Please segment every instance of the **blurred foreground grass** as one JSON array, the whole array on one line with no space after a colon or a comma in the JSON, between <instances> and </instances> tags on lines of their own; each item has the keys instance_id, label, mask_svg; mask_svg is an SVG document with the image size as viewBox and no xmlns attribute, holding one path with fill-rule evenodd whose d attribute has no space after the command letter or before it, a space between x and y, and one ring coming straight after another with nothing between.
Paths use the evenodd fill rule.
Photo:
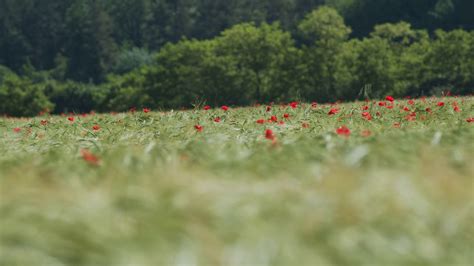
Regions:
<instances>
[{"instance_id":1,"label":"blurred foreground grass","mask_svg":"<svg viewBox=\"0 0 474 266\"><path fill-rule=\"evenodd\" d=\"M363 103L323 106L275 107L267 113L264 107L223 110L78 116L73 123L61 116L26 119L0 119L0 265L335 265L472 265L474 258L474 168L473 125L465 120L473 115L473 97L463 98L417 100L410 108L417 113L417 120L406 120L405 101L398 101L392 110L370 102L373 119L369 122L361 116ZM99 165L88 164L80 155L85 148L99 158ZM255 120L274 115L286 123L256 124ZM345 124L351 131L351 137L337 136L335 129ZM264 129L272 129L277 139L273 142L264 138ZM450 106L456 100L462 112L454 112ZM327 114L330 108L339 108L338 114L333 116ZM437 101L446 101L446 107L437 107ZM201 133L193 127L198 124L204 126ZM100 125L100 131L92 130L93 125ZM212 122L215 117L223 119L220 123ZM424 112L427 107L434 109L431 113ZM282 118L284 113L291 115L287 120Z\"/></svg>"}]
</instances>

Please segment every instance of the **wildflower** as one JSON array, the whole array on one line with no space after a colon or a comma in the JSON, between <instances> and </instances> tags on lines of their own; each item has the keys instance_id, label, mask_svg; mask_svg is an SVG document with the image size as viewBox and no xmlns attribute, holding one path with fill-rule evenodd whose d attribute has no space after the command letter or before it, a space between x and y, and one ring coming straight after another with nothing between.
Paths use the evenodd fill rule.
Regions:
<instances>
[{"instance_id":1,"label":"wildflower","mask_svg":"<svg viewBox=\"0 0 474 266\"><path fill-rule=\"evenodd\" d=\"M271 106L267 106L266 108L266 112L270 112L271 110Z\"/></svg>"},{"instance_id":2,"label":"wildflower","mask_svg":"<svg viewBox=\"0 0 474 266\"><path fill-rule=\"evenodd\" d=\"M21 128L17 127L12 130L16 133L17 133L21 132Z\"/></svg>"},{"instance_id":3,"label":"wildflower","mask_svg":"<svg viewBox=\"0 0 474 266\"><path fill-rule=\"evenodd\" d=\"M287 119L291 116L290 115L286 113L282 116Z\"/></svg>"},{"instance_id":4,"label":"wildflower","mask_svg":"<svg viewBox=\"0 0 474 266\"><path fill-rule=\"evenodd\" d=\"M350 129L345 126L342 126L338 128L337 127L336 132L337 134L342 136L346 136L346 137L350 136L351 132Z\"/></svg>"},{"instance_id":5,"label":"wildflower","mask_svg":"<svg viewBox=\"0 0 474 266\"><path fill-rule=\"evenodd\" d=\"M275 116L271 116L270 121L271 122L277 122L278 120L279 119Z\"/></svg>"},{"instance_id":6,"label":"wildflower","mask_svg":"<svg viewBox=\"0 0 474 266\"><path fill-rule=\"evenodd\" d=\"M465 120L469 123L473 123L474 121L474 117L470 117L472 118L468 118Z\"/></svg>"},{"instance_id":7,"label":"wildflower","mask_svg":"<svg viewBox=\"0 0 474 266\"><path fill-rule=\"evenodd\" d=\"M267 129L265 132L265 138L270 140L274 140L275 138L273 131L271 129Z\"/></svg>"},{"instance_id":8,"label":"wildflower","mask_svg":"<svg viewBox=\"0 0 474 266\"><path fill-rule=\"evenodd\" d=\"M388 101L393 102L394 100L395 99L391 96L387 96L386 99Z\"/></svg>"},{"instance_id":9,"label":"wildflower","mask_svg":"<svg viewBox=\"0 0 474 266\"><path fill-rule=\"evenodd\" d=\"M382 107L385 106L386 106L386 102L379 102L378 105Z\"/></svg>"},{"instance_id":10,"label":"wildflower","mask_svg":"<svg viewBox=\"0 0 474 266\"><path fill-rule=\"evenodd\" d=\"M372 120L372 117L370 113L368 112L363 112L362 115L365 119L369 121Z\"/></svg>"},{"instance_id":11,"label":"wildflower","mask_svg":"<svg viewBox=\"0 0 474 266\"><path fill-rule=\"evenodd\" d=\"M280 125L284 125L286 123L283 121L279 121L278 124Z\"/></svg>"},{"instance_id":12,"label":"wildflower","mask_svg":"<svg viewBox=\"0 0 474 266\"><path fill-rule=\"evenodd\" d=\"M459 106L454 106L453 110L456 112L461 112L461 108L460 110Z\"/></svg>"},{"instance_id":13,"label":"wildflower","mask_svg":"<svg viewBox=\"0 0 474 266\"><path fill-rule=\"evenodd\" d=\"M312 102L311 106L313 107L311 108L316 108L318 104L316 103L318 102Z\"/></svg>"},{"instance_id":14,"label":"wildflower","mask_svg":"<svg viewBox=\"0 0 474 266\"><path fill-rule=\"evenodd\" d=\"M41 120L40 123L41 125L46 126L48 123L48 121L46 120Z\"/></svg>"},{"instance_id":15,"label":"wildflower","mask_svg":"<svg viewBox=\"0 0 474 266\"><path fill-rule=\"evenodd\" d=\"M415 101L411 100L409 100L408 103L410 105L414 105L415 103Z\"/></svg>"},{"instance_id":16,"label":"wildflower","mask_svg":"<svg viewBox=\"0 0 474 266\"><path fill-rule=\"evenodd\" d=\"M264 119L260 119L255 122L259 124L264 124L265 122L265 120Z\"/></svg>"},{"instance_id":17,"label":"wildflower","mask_svg":"<svg viewBox=\"0 0 474 266\"><path fill-rule=\"evenodd\" d=\"M362 109L363 111L367 111L369 108L369 106L365 105L367 106L363 106Z\"/></svg>"},{"instance_id":18,"label":"wildflower","mask_svg":"<svg viewBox=\"0 0 474 266\"><path fill-rule=\"evenodd\" d=\"M143 112L145 113L149 113L151 110L148 108L143 108Z\"/></svg>"},{"instance_id":19,"label":"wildflower","mask_svg":"<svg viewBox=\"0 0 474 266\"><path fill-rule=\"evenodd\" d=\"M403 109L404 111L408 112L411 110L409 108L405 106Z\"/></svg>"},{"instance_id":20,"label":"wildflower","mask_svg":"<svg viewBox=\"0 0 474 266\"><path fill-rule=\"evenodd\" d=\"M86 149L82 149L81 151L81 155L83 159L83 160L92 165L98 165L100 161L99 158L92 153L88 150Z\"/></svg>"},{"instance_id":21,"label":"wildflower","mask_svg":"<svg viewBox=\"0 0 474 266\"><path fill-rule=\"evenodd\" d=\"M439 102L438 101L437 106L442 107L446 104L443 102Z\"/></svg>"},{"instance_id":22,"label":"wildflower","mask_svg":"<svg viewBox=\"0 0 474 266\"><path fill-rule=\"evenodd\" d=\"M388 109L393 109L394 107L394 105L390 105L385 107Z\"/></svg>"},{"instance_id":23,"label":"wildflower","mask_svg":"<svg viewBox=\"0 0 474 266\"><path fill-rule=\"evenodd\" d=\"M290 107L294 109L298 107L298 103L296 102L291 102L290 105Z\"/></svg>"},{"instance_id":24,"label":"wildflower","mask_svg":"<svg viewBox=\"0 0 474 266\"><path fill-rule=\"evenodd\" d=\"M198 132L202 132L203 131L203 127L200 125L195 125L194 127Z\"/></svg>"},{"instance_id":25,"label":"wildflower","mask_svg":"<svg viewBox=\"0 0 474 266\"><path fill-rule=\"evenodd\" d=\"M224 111L228 111L229 109L229 107L225 105L220 108Z\"/></svg>"},{"instance_id":26,"label":"wildflower","mask_svg":"<svg viewBox=\"0 0 474 266\"><path fill-rule=\"evenodd\" d=\"M74 122L75 118L73 117L68 117L68 119L70 122Z\"/></svg>"},{"instance_id":27,"label":"wildflower","mask_svg":"<svg viewBox=\"0 0 474 266\"><path fill-rule=\"evenodd\" d=\"M338 113L339 111L340 110L336 108L332 108L332 110L331 108L328 114L329 115L334 115Z\"/></svg>"},{"instance_id":28,"label":"wildflower","mask_svg":"<svg viewBox=\"0 0 474 266\"><path fill-rule=\"evenodd\" d=\"M221 122L221 118L220 117L216 117L214 120L214 122L218 123Z\"/></svg>"},{"instance_id":29,"label":"wildflower","mask_svg":"<svg viewBox=\"0 0 474 266\"><path fill-rule=\"evenodd\" d=\"M95 125L91 128L95 131L99 131L100 130L100 126L99 125Z\"/></svg>"},{"instance_id":30,"label":"wildflower","mask_svg":"<svg viewBox=\"0 0 474 266\"><path fill-rule=\"evenodd\" d=\"M206 111L211 109L211 106L207 105L205 107L204 105L204 110L206 110Z\"/></svg>"}]
</instances>

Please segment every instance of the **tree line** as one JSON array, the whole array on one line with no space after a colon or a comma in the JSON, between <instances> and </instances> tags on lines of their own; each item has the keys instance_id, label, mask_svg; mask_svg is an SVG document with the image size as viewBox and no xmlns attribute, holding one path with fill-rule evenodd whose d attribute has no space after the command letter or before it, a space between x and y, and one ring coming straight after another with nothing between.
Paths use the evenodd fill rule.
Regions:
<instances>
[{"instance_id":1,"label":"tree line","mask_svg":"<svg viewBox=\"0 0 474 266\"><path fill-rule=\"evenodd\" d=\"M300 100L325 102L380 97L387 94L401 95L425 95L448 89L456 93L472 93L474 86L474 33L467 19L463 29L444 30L420 29L407 22L376 24L368 34L361 25L356 33L348 22L352 16L343 16L368 5L369 1L274 1L291 4L287 16L280 10L273 10L277 5L263 5L264 1L228 1L229 6L247 7L252 4L258 5L248 9L228 8L232 14L241 10L242 14L233 16L220 11L219 1L89 1L85 0L47 1L17 1L1 0L0 12L5 12L4 6L10 8L0 18L8 22L14 18L16 3L26 5L17 10L44 8L45 12L52 12L50 6L66 10L67 16L39 16L44 22L32 24L31 36L25 38L19 31L5 30L13 23L0 23L1 32L9 36L0 38L1 63L0 73L0 113L12 115L34 115L46 109L56 112L123 111L133 106L164 108L190 107L195 103L248 105L257 102ZM434 10L428 0L410 2L425 3L431 12L447 12L438 0ZM199 23L199 9L197 4L209 7L206 12L217 11L214 15L206 15ZM238 23L244 14L250 16L261 9L261 19L250 18L248 22ZM304 2L319 8L304 15ZM54 19L67 22L58 29L53 28ZM413 25L424 25L422 21L415 21ZM28 43L36 38L45 38L40 41ZM152 16L150 10L161 11ZM68 32L66 39L61 31ZM122 23L113 23L121 18ZM320 6L321 2L331 5ZM228 28L217 34L221 28Z\"/></svg>"}]
</instances>

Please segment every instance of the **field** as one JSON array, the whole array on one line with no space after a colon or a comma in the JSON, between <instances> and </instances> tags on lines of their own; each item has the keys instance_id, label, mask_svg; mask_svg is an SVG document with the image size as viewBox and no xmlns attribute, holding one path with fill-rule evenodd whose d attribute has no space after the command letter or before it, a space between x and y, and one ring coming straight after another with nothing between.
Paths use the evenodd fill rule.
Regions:
<instances>
[{"instance_id":1,"label":"field","mask_svg":"<svg viewBox=\"0 0 474 266\"><path fill-rule=\"evenodd\" d=\"M194 110L161 112L147 109L124 113L51 116L46 115L33 118L0 118L0 265L327 265L461 265L472 265L474 258L474 101L474 97L405 99L392 101L389 96L386 100L327 105L304 103L242 108L198 108Z\"/></svg>"}]
</instances>

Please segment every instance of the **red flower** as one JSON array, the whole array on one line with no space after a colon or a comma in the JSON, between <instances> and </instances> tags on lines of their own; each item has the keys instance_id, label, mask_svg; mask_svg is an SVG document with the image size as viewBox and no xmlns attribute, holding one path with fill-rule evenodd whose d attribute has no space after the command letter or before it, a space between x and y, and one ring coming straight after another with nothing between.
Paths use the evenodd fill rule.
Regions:
<instances>
[{"instance_id":1,"label":"red flower","mask_svg":"<svg viewBox=\"0 0 474 266\"><path fill-rule=\"evenodd\" d=\"M45 126L49 123L48 122L47 120L41 120L40 124L41 122L41 125Z\"/></svg>"},{"instance_id":2,"label":"red flower","mask_svg":"<svg viewBox=\"0 0 474 266\"><path fill-rule=\"evenodd\" d=\"M415 103L415 101L411 100L409 100L408 103L410 105L414 105Z\"/></svg>"},{"instance_id":3,"label":"red flower","mask_svg":"<svg viewBox=\"0 0 474 266\"><path fill-rule=\"evenodd\" d=\"M393 102L394 100L395 99L391 96L387 96L386 99L388 101Z\"/></svg>"},{"instance_id":4,"label":"red flower","mask_svg":"<svg viewBox=\"0 0 474 266\"><path fill-rule=\"evenodd\" d=\"M363 112L362 115L365 119L370 121L371 119L372 121L372 117L370 113L368 112Z\"/></svg>"},{"instance_id":5,"label":"red flower","mask_svg":"<svg viewBox=\"0 0 474 266\"><path fill-rule=\"evenodd\" d=\"M99 125L95 125L92 127L94 131L99 131L100 130L100 126Z\"/></svg>"},{"instance_id":6,"label":"red flower","mask_svg":"<svg viewBox=\"0 0 474 266\"><path fill-rule=\"evenodd\" d=\"M266 112L270 112L271 110L271 106L267 106L266 108Z\"/></svg>"},{"instance_id":7,"label":"red flower","mask_svg":"<svg viewBox=\"0 0 474 266\"><path fill-rule=\"evenodd\" d=\"M271 129L267 129L265 132L265 138L270 140L274 140L275 138L273 131Z\"/></svg>"},{"instance_id":8,"label":"red flower","mask_svg":"<svg viewBox=\"0 0 474 266\"><path fill-rule=\"evenodd\" d=\"M73 117L68 117L68 119L70 122L74 122L75 118Z\"/></svg>"},{"instance_id":9,"label":"red flower","mask_svg":"<svg viewBox=\"0 0 474 266\"><path fill-rule=\"evenodd\" d=\"M203 131L203 127L200 125L195 125L194 127L198 132L202 132Z\"/></svg>"},{"instance_id":10,"label":"red flower","mask_svg":"<svg viewBox=\"0 0 474 266\"><path fill-rule=\"evenodd\" d=\"M311 104L313 108L315 108L319 105L315 102L311 102L313 103Z\"/></svg>"},{"instance_id":11,"label":"red flower","mask_svg":"<svg viewBox=\"0 0 474 266\"><path fill-rule=\"evenodd\" d=\"M224 111L228 111L229 109L229 107L225 105L220 108Z\"/></svg>"},{"instance_id":12,"label":"red flower","mask_svg":"<svg viewBox=\"0 0 474 266\"><path fill-rule=\"evenodd\" d=\"M338 113L339 111L340 110L336 108L332 108L332 110L331 108L328 114L329 115L334 115Z\"/></svg>"},{"instance_id":13,"label":"red flower","mask_svg":"<svg viewBox=\"0 0 474 266\"><path fill-rule=\"evenodd\" d=\"M280 125L284 125L286 123L283 121L279 121L278 124Z\"/></svg>"},{"instance_id":14,"label":"red flower","mask_svg":"<svg viewBox=\"0 0 474 266\"><path fill-rule=\"evenodd\" d=\"M282 116L287 119L291 116L290 115L286 113Z\"/></svg>"},{"instance_id":15,"label":"red flower","mask_svg":"<svg viewBox=\"0 0 474 266\"><path fill-rule=\"evenodd\" d=\"M381 106L386 106L386 102L379 102L378 105Z\"/></svg>"},{"instance_id":16,"label":"red flower","mask_svg":"<svg viewBox=\"0 0 474 266\"><path fill-rule=\"evenodd\" d=\"M403 110L409 112L411 110L407 107L404 107Z\"/></svg>"},{"instance_id":17,"label":"red flower","mask_svg":"<svg viewBox=\"0 0 474 266\"><path fill-rule=\"evenodd\" d=\"M273 122L277 122L278 120L279 119L275 116L271 116L270 121Z\"/></svg>"},{"instance_id":18,"label":"red flower","mask_svg":"<svg viewBox=\"0 0 474 266\"><path fill-rule=\"evenodd\" d=\"M17 133L21 132L21 128L17 127L12 130L16 133Z\"/></svg>"},{"instance_id":19,"label":"red flower","mask_svg":"<svg viewBox=\"0 0 474 266\"><path fill-rule=\"evenodd\" d=\"M468 118L465 120L469 123L473 123L474 121L474 117L470 117L472 118Z\"/></svg>"},{"instance_id":20,"label":"red flower","mask_svg":"<svg viewBox=\"0 0 474 266\"><path fill-rule=\"evenodd\" d=\"M218 123L221 122L221 118L220 117L216 117L214 120L214 122Z\"/></svg>"},{"instance_id":21,"label":"red flower","mask_svg":"<svg viewBox=\"0 0 474 266\"><path fill-rule=\"evenodd\" d=\"M363 105L362 110L367 111L369 108L369 106L364 106Z\"/></svg>"},{"instance_id":22,"label":"red flower","mask_svg":"<svg viewBox=\"0 0 474 266\"><path fill-rule=\"evenodd\" d=\"M211 106L207 105L205 107L204 105L204 110L206 110L206 111L211 109Z\"/></svg>"},{"instance_id":23,"label":"red flower","mask_svg":"<svg viewBox=\"0 0 474 266\"><path fill-rule=\"evenodd\" d=\"M90 150L85 149L81 150L81 153L83 160L92 165L98 165L100 161L100 159L89 151Z\"/></svg>"},{"instance_id":24,"label":"red flower","mask_svg":"<svg viewBox=\"0 0 474 266\"><path fill-rule=\"evenodd\" d=\"M342 126L337 129L336 128L336 133L339 135L346 136L346 137L350 136L351 132L350 129L345 126Z\"/></svg>"},{"instance_id":25,"label":"red flower","mask_svg":"<svg viewBox=\"0 0 474 266\"><path fill-rule=\"evenodd\" d=\"M454 108L453 108L455 112L461 112L461 108L460 110L459 106L454 106Z\"/></svg>"},{"instance_id":26,"label":"red flower","mask_svg":"<svg viewBox=\"0 0 474 266\"><path fill-rule=\"evenodd\" d=\"M149 113L151 110L148 108L144 108L143 111L145 113Z\"/></svg>"},{"instance_id":27,"label":"red flower","mask_svg":"<svg viewBox=\"0 0 474 266\"><path fill-rule=\"evenodd\" d=\"M265 122L265 120L264 119L260 119L255 122L259 124L264 124Z\"/></svg>"},{"instance_id":28,"label":"red flower","mask_svg":"<svg viewBox=\"0 0 474 266\"><path fill-rule=\"evenodd\" d=\"M296 108L298 107L298 103L296 102L291 102L290 104L291 108L295 109Z\"/></svg>"},{"instance_id":29,"label":"red flower","mask_svg":"<svg viewBox=\"0 0 474 266\"><path fill-rule=\"evenodd\" d=\"M395 107L392 105L390 105L385 107L388 109L393 109Z\"/></svg>"},{"instance_id":30,"label":"red flower","mask_svg":"<svg viewBox=\"0 0 474 266\"><path fill-rule=\"evenodd\" d=\"M438 101L437 106L442 107L446 104L443 102L439 102Z\"/></svg>"}]
</instances>

